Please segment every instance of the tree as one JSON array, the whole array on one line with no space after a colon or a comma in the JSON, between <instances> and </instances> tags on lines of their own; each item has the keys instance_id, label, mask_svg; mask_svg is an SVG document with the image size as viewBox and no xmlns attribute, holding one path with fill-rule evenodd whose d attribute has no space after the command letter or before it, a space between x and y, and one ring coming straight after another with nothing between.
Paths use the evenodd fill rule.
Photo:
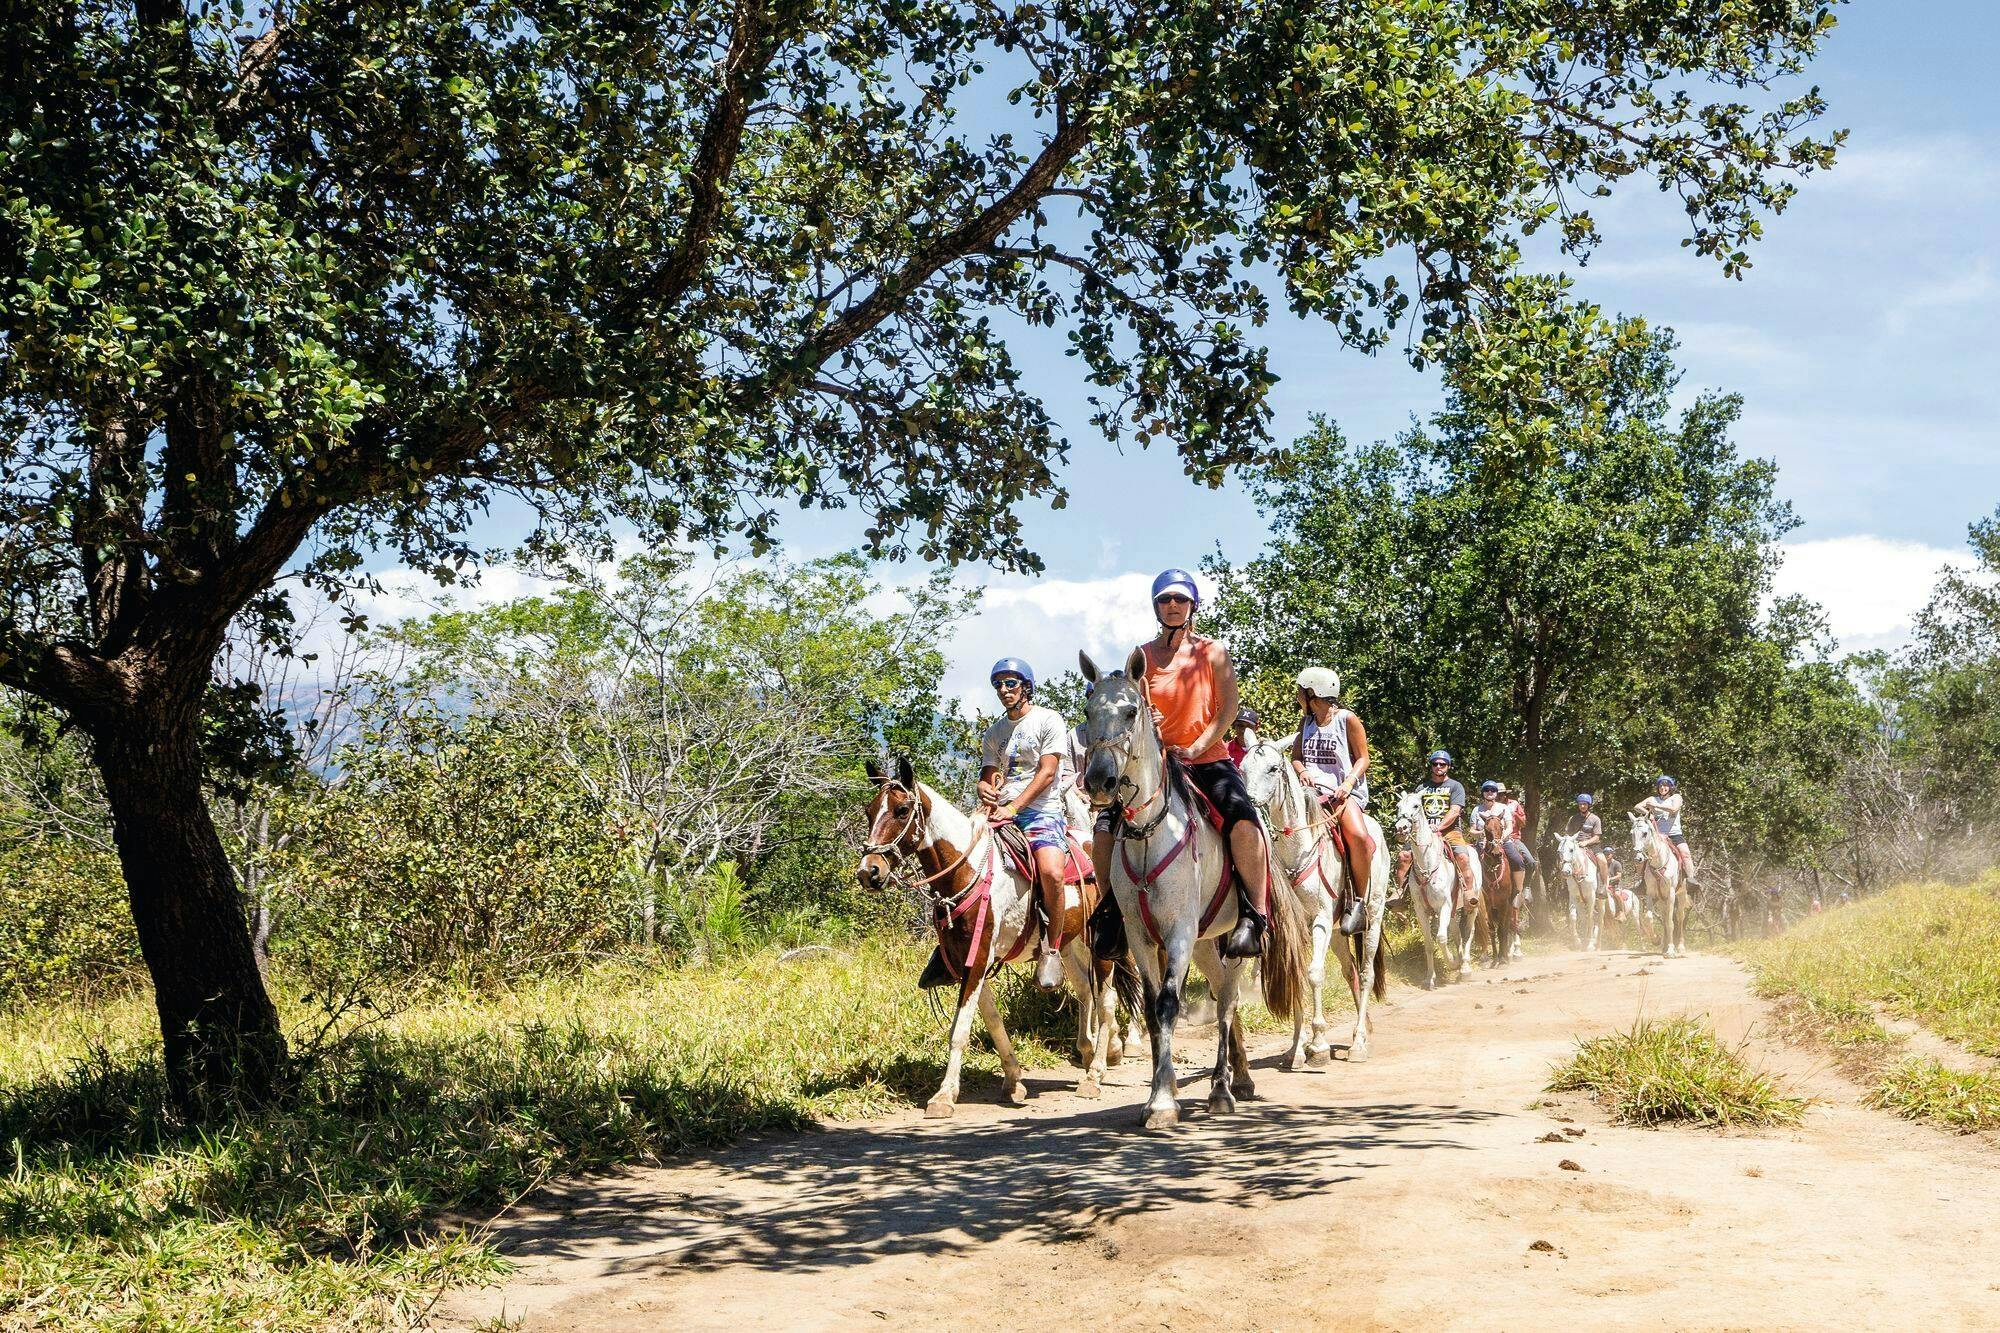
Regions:
<instances>
[{"instance_id":1,"label":"tree","mask_svg":"<svg viewBox=\"0 0 2000 1333\"><path fill-rule=\"evenodd\" d=\"M1445 744L1468 776L1518 775L1532 821L1548 784L1636 793L1663 766L1700 791L1706 827L1734 843L1782 853L1801 847L1847 733L1831 723L1854 690L1830 664L1808 608L1786 603L1759 619L1790 510L1772 497L1773 467L1738 457L1729 438L1740 400L1705 394L1674 418L1673 338L1628 321L1617 332L1601 428L1569 437L1555 466L1523 473L1495 467L1480 418L1455 397L1433 423L1396 443L1353 449L1328 422L1252 477L1252 487L1275 532L1266 552L1238 569L1216 562L1218 614L1260 698L1309 661L1334 665L1366 718L1383 767L1413 775L1425 750ZM1816 777L1821 786L1773 784L1780 771Z\"/></svg>"},{"instance_id":2,"label":"tree","mask_svg":"<svg viewBox=\"0 0 2000 1333\"><path fill-rule=\"evenodd\" d=\"M177 1097L220 1085L266 1092L284 1071L285 1048L240 919L237 890L201 793L200 715L216 655L233 620L282 627L267 590L288 570L336 587L377 546L446 577L475 560L466 526L497 495L521 496L542 518L528 546L545 552L631 522L651 540L770 542L777 501L862 507L877 549L1032 568L1014 510L1028 495L1052 498L1064 445L1007 351L1009 334L1060 325L1101 397L1092 423L1110 437L1167 438L1207 481L1262 448L1271 376L1256 336L1277 281L1289 306L1369 350L1408 330L1413 358L1446 367L1510 452L1542 453L1552 412L1588 407L1601 366L1578 354L1602 321L1558 286L1522 278L1521 237L1548 225L1574 255L1597 239L1588 200L1637 174L1684 200L1691 244L1732 272L1797 175L1829 164L1837 136L1810 137L1818 92L1746 98L1796 77L1832 24L1831 1L1580 6L1565 0L1372 0L1357 4L1183 0L1010 7L946 3L585 0L558 8L492 0L239 6L25 0L0 17L0 266L12 279L0 301L0 679L58 704L89 736L101 768Z\"/></svg>"}]
</instances>

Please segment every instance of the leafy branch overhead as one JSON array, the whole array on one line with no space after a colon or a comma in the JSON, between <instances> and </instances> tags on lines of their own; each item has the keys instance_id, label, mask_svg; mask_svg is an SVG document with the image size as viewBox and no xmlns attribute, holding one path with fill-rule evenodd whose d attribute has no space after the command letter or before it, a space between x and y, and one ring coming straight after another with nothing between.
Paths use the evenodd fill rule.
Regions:
<instances>
[{"instance_id":1,"label":"leafy branch overhead","mask_svg":"<svg viewBox=\"0 0 2000 1333\"><path fill-rule=\"evenodd\" d=\"M314 569L338 574L385 536L416 564L452 570L471 556L460 533L496 492L528 495L551 541L621 516L694 539L770 538L778 503L862 505L880 546L1027 566L1014 506L1027 494L1054 494L1063 444L1007 348L1019 326L1059 328L1100 389L1095 424L1113 437L1168 438L1206 480L1263 446L1270 375L1256 333L1274 297L1373 350L1407 324L1416 360L1442 362L1533 443L1532 415L1562 389L1538 350L1592 313L1519 281L1521 237L1552 225L1575 255L1597 239L1588 203L1625 175L1650 174L1687 203L1691 244L1737 271L1764 215L1832 154L1812 91L1758 109L1728 100L1793 75L1832 23L1825 6L1451 2L1116 5L455 3L291 7L238 20L227 8L158 22L157 6L16 7L7 44L25 57L9 89L0 235L13 284L4 297L6 579L16 634L69 629L79 590L97 643L144 636L167 604L226 618L317 529Z\"/></svg>"}]
</instances>

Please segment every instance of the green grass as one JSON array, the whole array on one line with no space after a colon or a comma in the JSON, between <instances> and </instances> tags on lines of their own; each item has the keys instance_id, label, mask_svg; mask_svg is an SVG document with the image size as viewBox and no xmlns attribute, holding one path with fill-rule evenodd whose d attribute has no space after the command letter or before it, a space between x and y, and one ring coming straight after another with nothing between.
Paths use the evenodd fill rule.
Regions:
<instances>
[{"instance_id":1,"label":"green grass","mask_svg":"<svg viewBox=\"0 0 2000 1333\"><path fill-rule=\"evenodd\" d=\"M1933 1059L1914 1058L1900 1061L1883 1074L1870 1098L1875 1104L1908 1117L1967 1132L2000 1128L2000 1074L1946 1068Z\"/></svg>"},{"instance_id":2,"label":"green grass","mask_svg":"<svg viewBox=\"0 0 2000 1333\"><path fill-rule=\"evenodd\" d=\"M1911 883L1800 923L1781 937L1741 945L1737 951L1755 971L1757 992L1776 1001L1792 1029L1833 1049L1849 1073L1869 1087L1870 1102L1906 1117L1961 1131L2000 1128L2000 1073L1947 1066L1932 1057L1901 1057L1904 1039L1886 1029L1876 1016L1883 1011L1911 1021L1979 1055L2000 1056L2000 874L1990 874L1976 886Z\"/></svg>"},{"instance_id":3,"label":"green grass","mask_svg":"<svg viewBox=\"0 0 2000 1333\"><path fill-rule=\"evenodd\" d=\"M443 1287L492 1276L501 1262L465 1225L483 1221L540 1183L559 1175L727 1143L746 1134L920 1104L940 1077L945 1031L929 1000L912 989L923 950L877 943L783 961L769 950L670 972L615 965L494 995L452 994L398 1016L308 1062L298 1096L285 1108L190 1128L167 1117L148 1004L135 998L88 1010L45 1009L0 1020L0 1329L371 1328L411 1323ZM1050 1066L1066 1058L1071 1019L1028 986L1009 987L1008 1016L1025 1061ZM967 1091L998 1065L976 1042Z\"/></svg>"},{"instance_id":4,"label":"green grass","mask_svg":"<svg viewBox=\"0 0 2000 1333\"><path fill-rule=\"evenodd\" d=\"M1549 1091L1590 1091L1620 1122L1647 1125L1681 1121L1719 1125L1777 1125L1798 1123L1808 1102L1785 1092L1774 1078L1748 1068L1738 1053L1722 1045L1705 1022L1687 1015L1664 1021L1642 1020L1627 1032L1581 1041L1575 1056L1555 1069Z\"/></svg>"},{"instance_id":5,"label":"green grass","mask_svg":"<svg viewBox=\"0 0 2000 1333\"><path fill-rule=\"evenodd\" d=\"M1755 971L1759 994L1793 1001L1838 1038L1871 1042L1872 1006L1879 1005L1975 1052L2000 1057L2000 875L1989 875L1979 886L1905 885L1801 922L1779 937L1744 944L1737 951Z\"/></svg>"}]
</instances>

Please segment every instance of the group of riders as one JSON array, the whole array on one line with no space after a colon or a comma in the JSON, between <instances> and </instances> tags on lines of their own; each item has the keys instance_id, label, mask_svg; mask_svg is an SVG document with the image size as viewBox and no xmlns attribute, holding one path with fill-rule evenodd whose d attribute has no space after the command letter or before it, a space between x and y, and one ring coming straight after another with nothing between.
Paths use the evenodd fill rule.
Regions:
<instances>
[{"instance_id":1,"label":"group of riders","mask_svg":"<svg viewBox=\"0 0 2000 1333\"><path fill-rule=\"evenodd\" d=\"M1220 947L1226 957L1250 957L1262 954L1269 926L1270 854L1268 834L1237 767L1261 719L1241 702L1237 677L1225 646L1193 629L1200 601L1196 579L1183 569L1167 569L1151 585L1158 634L1134 650L1127 665L1151 705L1161 742L1206 802L1229 845L1243 911ZM1023 659L1007 656L994 664L989 677L1004 713L983 736L978 798L995 823L1013 823L1033 850L1042 922L1036 981L1051 990L1062 982L1057 924L1064 919L1064 885L1079 857L1069 830L1090 824L1092 864L1109 865L1121 815L1115 803L1088 817L1078 782L1087 758L1082 726L1071 728L1056 711L1034 702L1035 673ZM1317 799L1349 869L1348 885L1368 885L1377 849L1362 819L1369 802L1370 754L1366 728L1354 711L1340 703L1340 677L1330 668L1312 665L1296 676L1299 722L1289 755L1296 774ZM1527 812L1499 780L1482 782L1479 803L1469 807L1464 786L1452 776L1452 756L1441 748L1428 755L1426 776L1416 789L1425 817L1446 843L1462 884L1479 883L1473 857L1489 845L1524 877L1538 865L1526 839ZM1633 807L1673 848L1690 883L1694 865L1682 829L1683 798L1673 777L1660 775L1651 794ZM1603 824L1591 793L1580 793L1564 831L1598 866L1600 885L1614 887L1622 873L1605 842ZM1349 889L1340 906L1343 932L1358 933L1364 903ZM1400 886L1408 875L1411 853L1398 852L1394 880Z\"/></svg>"}]
</instances>

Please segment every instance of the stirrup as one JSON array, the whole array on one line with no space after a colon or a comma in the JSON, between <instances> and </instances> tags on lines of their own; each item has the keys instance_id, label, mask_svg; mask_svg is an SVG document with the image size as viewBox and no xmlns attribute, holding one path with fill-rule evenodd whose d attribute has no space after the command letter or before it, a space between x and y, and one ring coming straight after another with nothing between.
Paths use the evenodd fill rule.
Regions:
<instances>
[{"instance_id":1,"label":"stirrup","mask_svg":"<svg viewBox=\"0 0 2000 1333\"><path fill-rule=\"evenodd\" d=\"M1339 929L1342 934L1352 937L1361 935L1366 927L1366 900L1357 894L1352 896L1352 901L1341 918Z\"/></svg>"},{"instance_id":2,"label":"stirrup","mask_svg":"<svg viewBox=\"0 0 2000 1333\"><path fill-rule=\"evenodd\" d=\"M1232 958L1249 958L1261 956L1265 951L1267 928L1267 919L1246 904L1239 904L1238 920L1220 945L1221 956Z\"/></svg>"},{"instance_id":3,"label":"stirrup","mask_svg":"<svg viewBox=\"0 0 2000 1333\"><path fill-rule=\"evenodd\" d=\"M1045 948L1040 951L1035 976L1036 985L1042 990L1052 992L1061 988L1063 977L1060 957L1056 950Z\"/></svg>"}]
</instances>

